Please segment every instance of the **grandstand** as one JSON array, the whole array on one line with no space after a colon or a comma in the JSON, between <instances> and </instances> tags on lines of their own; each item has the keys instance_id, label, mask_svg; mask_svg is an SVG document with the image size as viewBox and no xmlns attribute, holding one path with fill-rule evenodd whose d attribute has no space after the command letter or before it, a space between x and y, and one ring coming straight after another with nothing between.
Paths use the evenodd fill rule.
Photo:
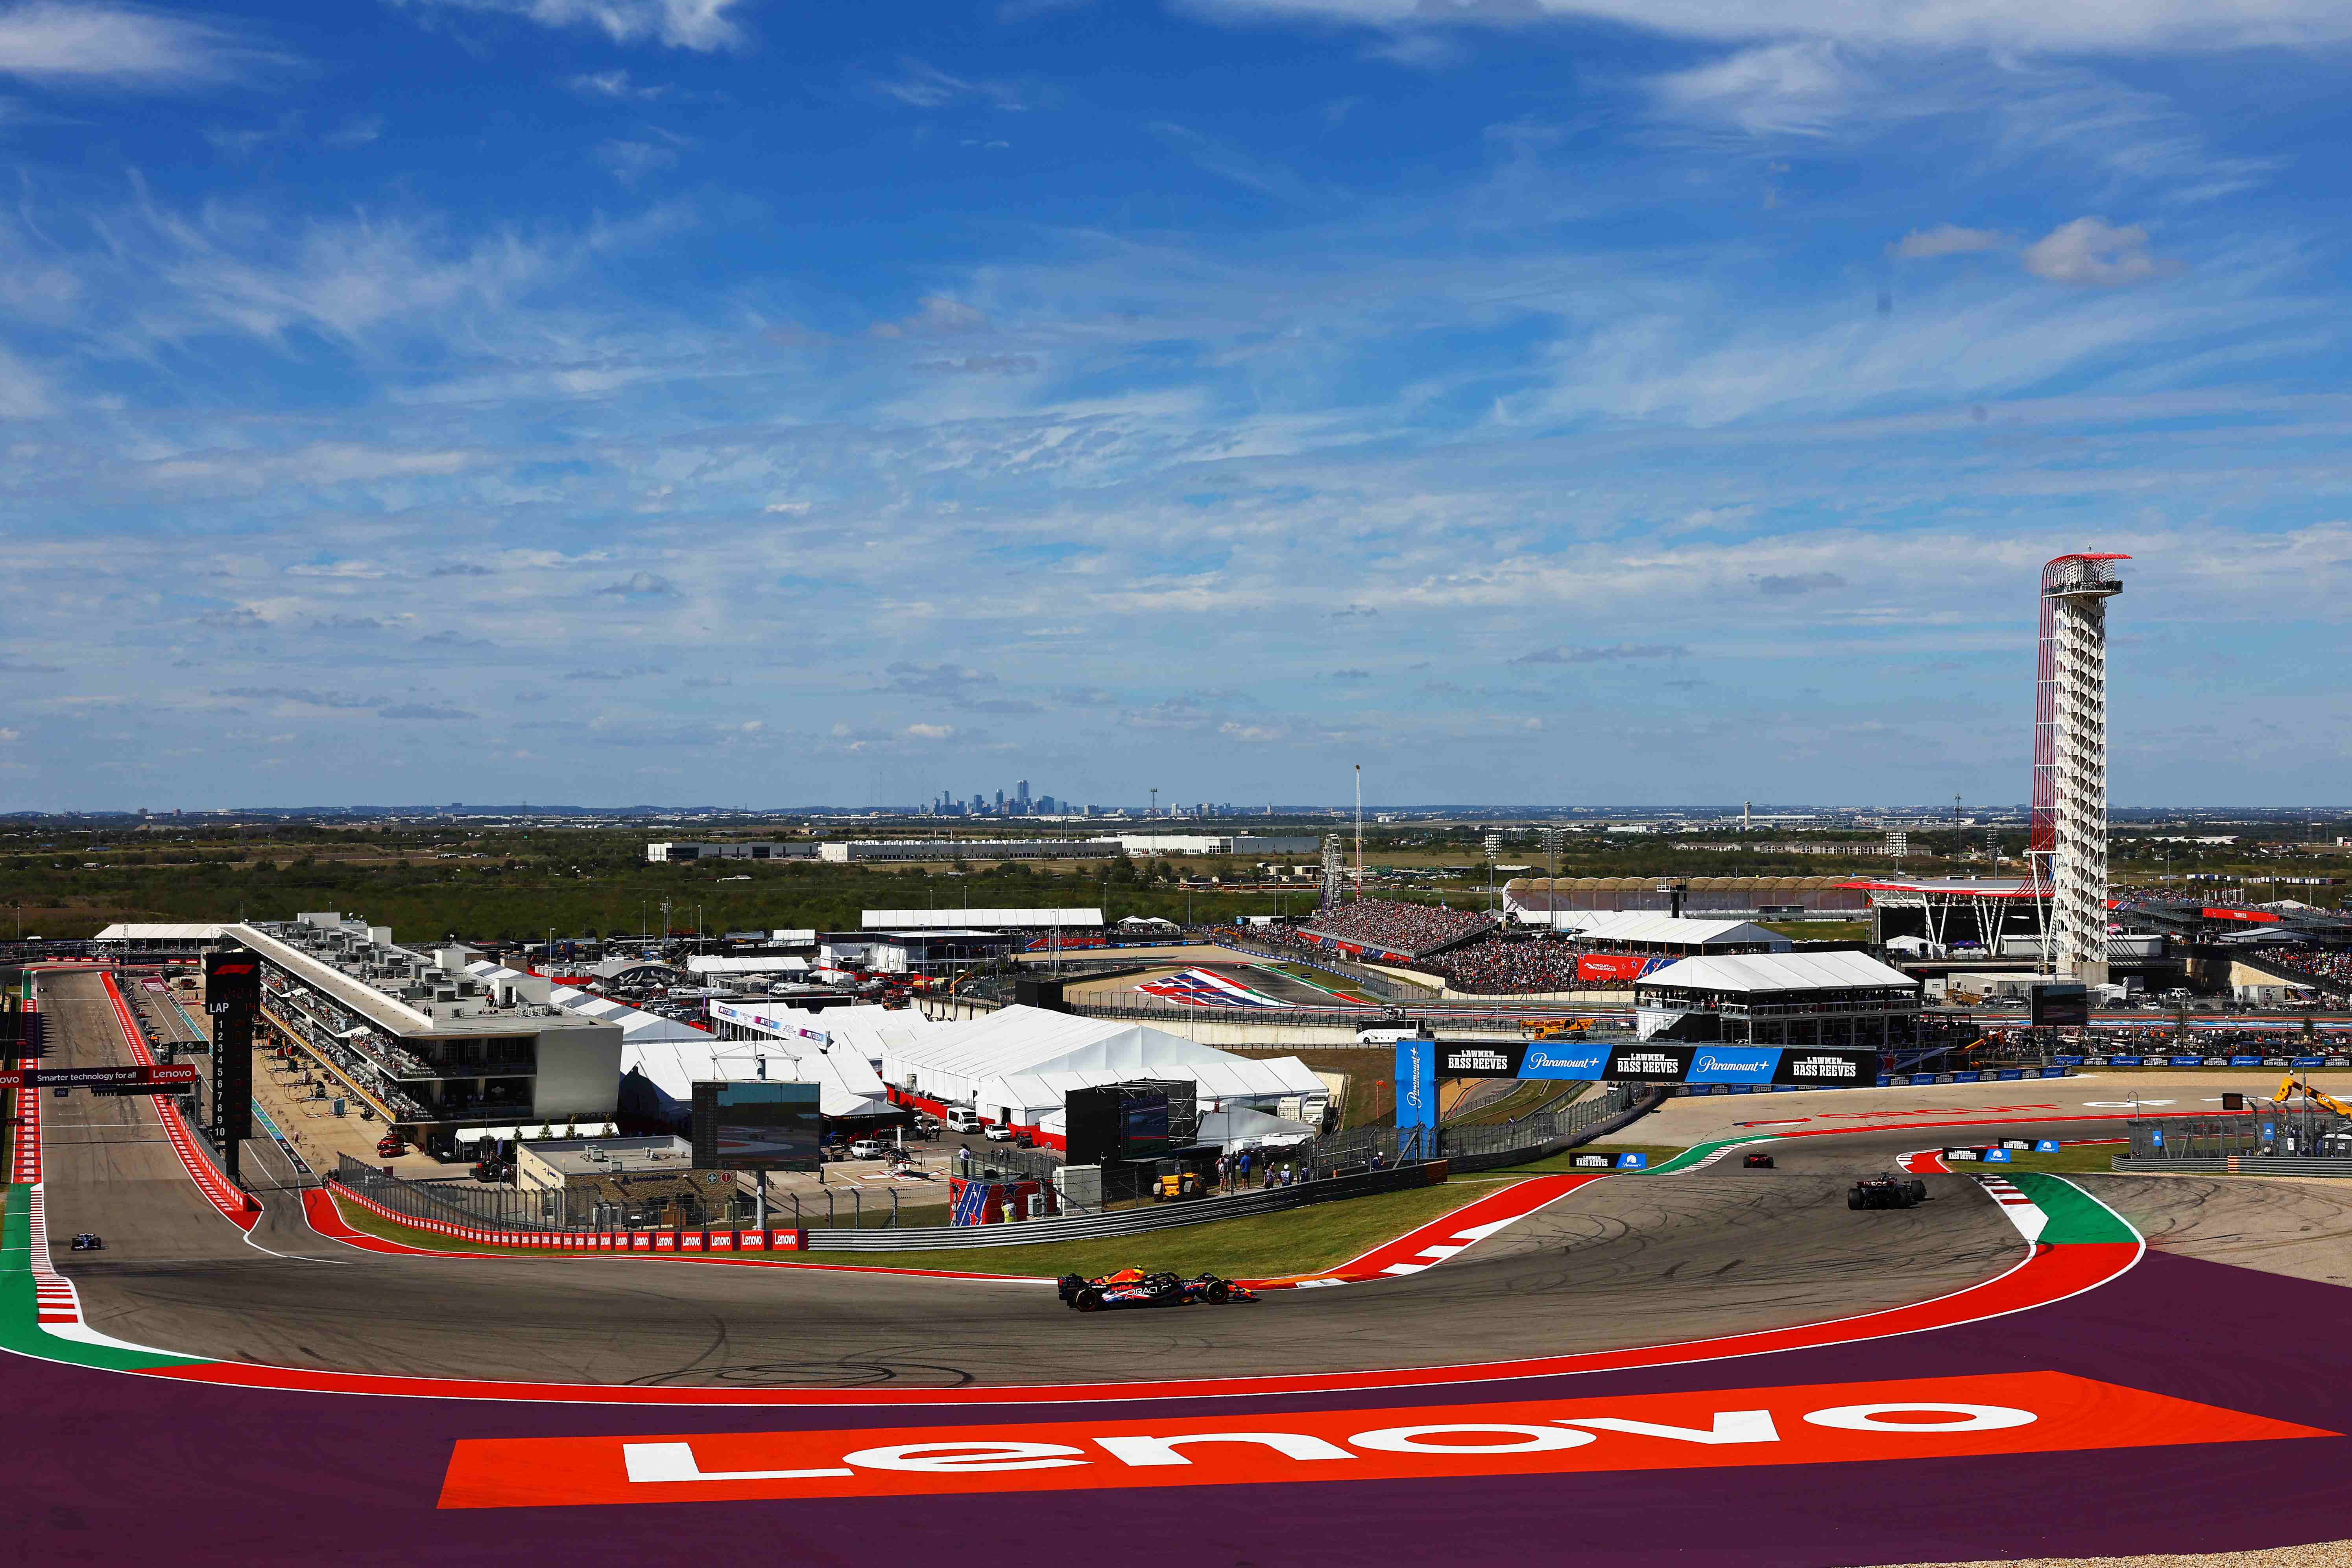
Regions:
<instances>
[{"instance_id":1,"label":"grandstand","mask_svg":"<svg viewBox=\"0 0 2352 1568\"><path fill-rule=\"evenodd\" d=\"M1671 879L1681 884L1680 912L1689 915L1753 918L1757 917L1867 919L1867 898L1850 879L1826 876L1700 876ZM1674 913L1675 894L1661 886L1661 878L1627 876L1511 879L1504 889L1505 912L1525 924L1550 925L1554 912L1653 910Z\"/></svg>"},{"instance_id":2,"label":"grandstand","mask_svg":"<svg viewBox=\"0 0 2352 1568\"><path fill-rule=\"evenodd\" d=\"M1403 963L1465 943L1495 928L1494 919L1483 913L1395 900L1363 900L1326 910L1305 923L1299 934L1310 943L1373 963Z\"/></svg>"}]
</instances>

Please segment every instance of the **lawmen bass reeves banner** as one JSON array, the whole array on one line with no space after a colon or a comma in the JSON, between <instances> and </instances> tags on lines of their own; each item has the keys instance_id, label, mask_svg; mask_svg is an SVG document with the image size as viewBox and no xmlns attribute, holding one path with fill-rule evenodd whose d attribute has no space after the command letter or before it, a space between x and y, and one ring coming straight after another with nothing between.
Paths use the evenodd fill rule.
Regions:
<instances>
[{"instance_id":1,"label":"lawmen bass reeves banner","mask_svg":"<svg viewBox=\"0 0 2352 1568\"><path fill-rule=\"evenodd\" d=\"M1824 1087L1875 1085L1879 1057L1875 1050L1793 1047L1729 1047L1717 1045L1530 1043L1493 1041L1440 1043L1435 1069L1437 1076L1661 1083L1738 1083Z\"/></svg>"}]
</instances>

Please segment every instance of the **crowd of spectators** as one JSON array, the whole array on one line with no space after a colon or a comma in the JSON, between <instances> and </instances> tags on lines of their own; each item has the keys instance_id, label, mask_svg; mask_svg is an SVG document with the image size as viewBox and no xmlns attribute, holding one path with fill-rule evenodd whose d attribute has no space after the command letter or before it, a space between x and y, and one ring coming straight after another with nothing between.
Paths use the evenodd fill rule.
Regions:
<instances>
[{"instance_id":1,"label":"crowd of spectators","mask_svg":"<svg viewBox=\"0 0 2352 1568\"><path fill-rule=\"evenodd\" d=\"M2263 960L2273 967L2331 981L2339 985L2352 985L2352 952L2329 952L2284 946L2266 947L2252 950L2250 955Z\"/></svg>"},{"instance_id":2,"label":"crowd of spectators","mask_svg":"<svg viewBox=\"0 0 2352 1568\"><path fill-rule=\"evenodd\" d=\"M1454 989L1476 996L1564 992L1578 987L1579 944L1556 938L1509 938L1491 936L1424 961L1424 967L1444 974Z\"/></svg>"},{"instance_id":3,"label":"crowd of spectators","mask_svg":"<svg viewBox=\"0 0 2352 1568\"><path fill-rule=\"evenodd\" d=\"M1349 942L1360 942L1395 952L1416 955L1463 939L1495 924L1490 916L1474 911L1455 910L1444 906L1366 899L1326 910L1304 922L1308 929Z\"/></svg>"}]
</instances>

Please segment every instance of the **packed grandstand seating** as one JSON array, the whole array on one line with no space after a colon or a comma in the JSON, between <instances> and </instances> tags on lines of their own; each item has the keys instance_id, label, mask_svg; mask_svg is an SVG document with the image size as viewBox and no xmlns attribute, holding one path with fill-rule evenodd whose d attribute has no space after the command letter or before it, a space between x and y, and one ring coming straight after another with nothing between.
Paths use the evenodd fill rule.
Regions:
<instances>
[{"instance_id":1,"label":"packed grandstand seating","mask_svg":"<svg viewBox=\"0 0 2352 1568\"><path fill-rule=\"evenodd\" d=\"M2352 952L2328 952L2284 946L2266 947L2254 950L2250 955L2262 959L2275 968L2334 982L2340 985L2352 985Z\"/></svg>"},{"instance_id":2,"label":"packed grandstand seating","mask_svg":"<svg viewBox=\"0 0 2352 1568\"><path fill-rule=\"evenodd\" d=\"M1579 947L1573 942L1551 938L1513 939L1492 936L1422 962L1423 967L1444 974L1455 990L1474 994L1495 995L1569 991L1577 987Z\"/></svg>"},{"instance_id":3,"label":"packed grandstand seating","mask_svg":"<svg viewBox=\"0 0 2352 1568\"><path fill-rule=\"evenodd\" d=\"M1349 942L1365 943L1400 953L1420 954L1472 935L1496 923L1489 915L1436 906L1381 900L1365 900L1328 910L1304 922L1307 929Z\"/></svg>"}]
</instances>

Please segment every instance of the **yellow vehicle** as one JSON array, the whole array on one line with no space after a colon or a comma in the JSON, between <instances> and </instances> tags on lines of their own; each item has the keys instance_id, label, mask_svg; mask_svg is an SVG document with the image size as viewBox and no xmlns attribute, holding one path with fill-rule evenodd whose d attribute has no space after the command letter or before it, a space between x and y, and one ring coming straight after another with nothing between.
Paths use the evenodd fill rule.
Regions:
<instances>
[{"instance_id":1,"label":"yellow vehicle","mask_svg":"<svg viewBox=\"0 0 2352 1568\"><path fill-rule=\"evenodd\" d=\"M1591 1027L1591 1020L1580 1018L1562 1018L1543 1020L1529 1020L1527 1025L1536 1040L1554 1040L1583 1033Z\"/></svg>"},{"instance_id":2,"label":"yellow vehicle","mask_svg":"<svg viewBox=\"0 0 2352 1568\"><path fill-rule=\"evenodd\" d=\"M1166 1174L1157 1177L1152 1195L1154 1202L1197 1198L1203 1194L1199 1173L1186 1172L1180 1174Z\"/></svg>"},{"instance_id":3,"label":"yellow vehicle","mask_svg":"<svg viewBox=\"0 0 2352 1568\"><path fill-rule=\"evenodd\" d=\"M2296 1094L2301 1094L2310 1104L2352 1120L2352 1106L2312 1086L2291 1072L2282 1081L2273 1099L2283 1105Z\"/></svg>"}]
</instances>

